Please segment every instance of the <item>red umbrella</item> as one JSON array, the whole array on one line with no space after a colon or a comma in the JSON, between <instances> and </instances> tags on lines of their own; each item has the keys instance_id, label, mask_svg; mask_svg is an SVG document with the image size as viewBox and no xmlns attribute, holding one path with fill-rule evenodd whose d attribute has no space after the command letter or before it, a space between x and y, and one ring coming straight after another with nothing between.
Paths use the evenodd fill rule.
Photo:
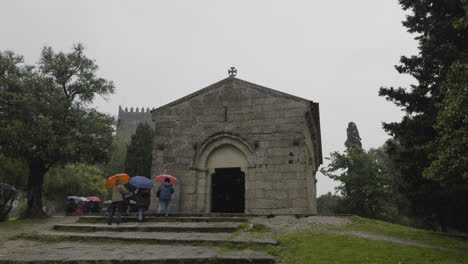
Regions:
<instances>
[{"instance_id":1,"label":"red umbrella","mask_svg":"<svg viewBox=\"0 0 468 264\"><path fill-rule=\"evenodd\" d=\"M90 196L92 197L87 197L88 201L99 202L102 200L100 198L95 196Z\"/></svg>"},{"instance_id":2,"label":"red umbrella","mask_svg":"<svg viewBox=\"0 0 468 264\"><path fill-rule=\"evenodd\" d=\"M121 180L123 184L127 184L129 182L130 176L124 173L120 174L116 174L108 178L105 184L108 188L112 188L116 185L116 181L119 179Z\"/></svg>"},{"instance_id":3,"label":"red umbrella","mask_svg":"<svg viewBox=\"0 0 468 264\"><path fill-rule=\"evenodd\" d=\"M178 179L170 175L162 174L163 175L156 176L155 179L157 182L162 183L163 183L166 178L169 178L170 179L170 183L173 184L177 184L179 183Z\"/></svg>"}]
</instances>

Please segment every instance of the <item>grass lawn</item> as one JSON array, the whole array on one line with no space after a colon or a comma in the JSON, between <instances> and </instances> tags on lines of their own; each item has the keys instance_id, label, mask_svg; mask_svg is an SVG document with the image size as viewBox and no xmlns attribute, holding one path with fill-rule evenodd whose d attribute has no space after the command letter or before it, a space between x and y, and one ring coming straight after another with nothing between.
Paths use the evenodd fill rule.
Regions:
<instances>
[{"instance_id":1,"label":"grass lawn","mask_svg":"<svg viewBox=\"0 0 468 264\"><path fill-rule=\"evenodd\" d=\"M0 238L4 238L2 233L8 233L10 232L21 231L22 227L29 226L36 224L44 223L50 220L46 218L40 219L41 218L35 219L19 219L13 218L15 219L10 219L6 221L2 222L0 222Z\"/></svg>"},{"instance_id":2,"label":"grass lawn","mask_svg":"<svg viewBox=\"0 0 468 264\"><path fill-rule=\"evenodd\" d=\"M468 263L468 255L435 249L431 249L400 245L383 242L373 241L347 236L343 236L309 230L281 236L278 239L282 246L273 252L279 256L285 264L304 264L308 263L315 264L385 264L425 264L429 263L434 264L443 264Z\"/></svg>"},{"instance_id":3,"label":"grass lawn","mask_svg":"<svg viewBox=\"0 0 468 264\"><path fill-rule=\"evenodd\" d=\"M0 222L0 229L5 228L14 228L21 225L26 224L30 224L38 221L35 219L18 219L14 218L3 222Z\"/></svg>"},{"instance_id":4,"label":"grass lawn","mask_svg":"<svg viewBox=\"0 0 468 264\"><path fill-rule=\"evenodd\" d=\"M403 239L412 240L429 244L443 247L463 249L468 250L468 235L460 234L450 234L439 232L435 232L403 226L386 222L359 217L351 217L352 224L337 228L335 230L343 230L366 231L384 235Z\"/></svg>"}]
</instances>

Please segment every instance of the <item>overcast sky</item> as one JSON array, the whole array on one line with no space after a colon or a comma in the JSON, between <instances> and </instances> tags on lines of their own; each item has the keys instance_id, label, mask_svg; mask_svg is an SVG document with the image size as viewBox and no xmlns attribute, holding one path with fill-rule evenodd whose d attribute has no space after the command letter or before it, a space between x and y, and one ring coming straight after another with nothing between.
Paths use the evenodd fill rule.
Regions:
<instances>
[{"instance_id":1,"label":"overcast sky","mask_svg":"<svg viewBox=\"0 0 468 264\"><path fill-rule=\"evenodd\" d=\"M344 150L347 122L354 121L357 125L365 148L380 147L388 137L380 123L400 120L403 114L397 107L378 96L379 86L407 86L415 81L408 76L399 75L394 68L401 55L417 54L417 43L401 24L405 14L395 0L303 0L230 0L203 0L99 1L95 0L87 1L40 1L0 0L0 50L10 50L23 55L28 63L37 63L42 46L49 45L58 50L69 51L74 43L81 42L87 47L85 53L100 65L100 76L115 81L116 93L105 100L100 99L95 102L101 110L116 116L119 104L125 107L157 107L170 102L227 77L228 67L235 66L238 70L238 78L320 103L323 154L326 158L330 152ZM319 174L317 186L319 196L331 190L338 184Z\"/></svg>"}]
</instances>

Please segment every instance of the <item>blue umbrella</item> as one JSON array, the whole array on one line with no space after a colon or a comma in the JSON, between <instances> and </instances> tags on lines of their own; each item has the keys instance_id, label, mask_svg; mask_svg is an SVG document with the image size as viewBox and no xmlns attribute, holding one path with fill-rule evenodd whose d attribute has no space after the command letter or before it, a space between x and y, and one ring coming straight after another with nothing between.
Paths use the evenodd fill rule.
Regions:
<instances>
[{"instance_id":1,"label":"blue umbrella","mask_svg":"<svg viewBox=\"0 0 468 264\"><path fill-rule=\"evenodd\" d=\"M129 183L130 184L138 188L145 188L149 189L153 187L153 181L143 176L133 176L135 177L131 177Z\"/></svg>"},{"instance_id":2,"label":"blue umbrella","mask_svg":"<svg viewBox=\"0 0 468 264\"><path fill-rule=\"evenodd\" d=\"M0 183L0 189L5 188L3 189L7 189L11 191L15 192L17 191L15 187L11 185L3 183Z\"/></svg>"},{"instance_id":3,"label":"blue umbrella","mask_svg":"<svg viewBox=\"0 0 468 264\"><path fill-rule=\"evenodd\" d=\"M80 200L81 200L81 197L75 196L68 196L67 199Z\"/></svg>"}]
</instances>

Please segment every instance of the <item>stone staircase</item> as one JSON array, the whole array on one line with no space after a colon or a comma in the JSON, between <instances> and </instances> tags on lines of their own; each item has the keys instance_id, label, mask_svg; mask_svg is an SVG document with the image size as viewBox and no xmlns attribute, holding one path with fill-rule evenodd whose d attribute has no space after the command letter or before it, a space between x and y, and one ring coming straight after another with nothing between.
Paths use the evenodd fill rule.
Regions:
<instances>
[{"instance_id":1,"label":"stone staircase","mask_svg":"<svg viewBox=\"0 0 468 264\"><path fill-rule=\"evenodd\" d=\"M144 223L138 223L136 217L129 216L122 218L122 224L107 225L105 216L86 216L80 217L77 223L55 224L52 230L25 234L20 238L44 242L26 251L21 250L16 254L8 256L0 256L0 262L13 263L17 262L58 263L164 263L260 263L270 264L275 263L275 258L266 252L268 248L276 246L277 242L271 239L252 236L244 230L248 223L248 218L240 216L204 216L146 217Z\"/></svg>"}]
</instances>

